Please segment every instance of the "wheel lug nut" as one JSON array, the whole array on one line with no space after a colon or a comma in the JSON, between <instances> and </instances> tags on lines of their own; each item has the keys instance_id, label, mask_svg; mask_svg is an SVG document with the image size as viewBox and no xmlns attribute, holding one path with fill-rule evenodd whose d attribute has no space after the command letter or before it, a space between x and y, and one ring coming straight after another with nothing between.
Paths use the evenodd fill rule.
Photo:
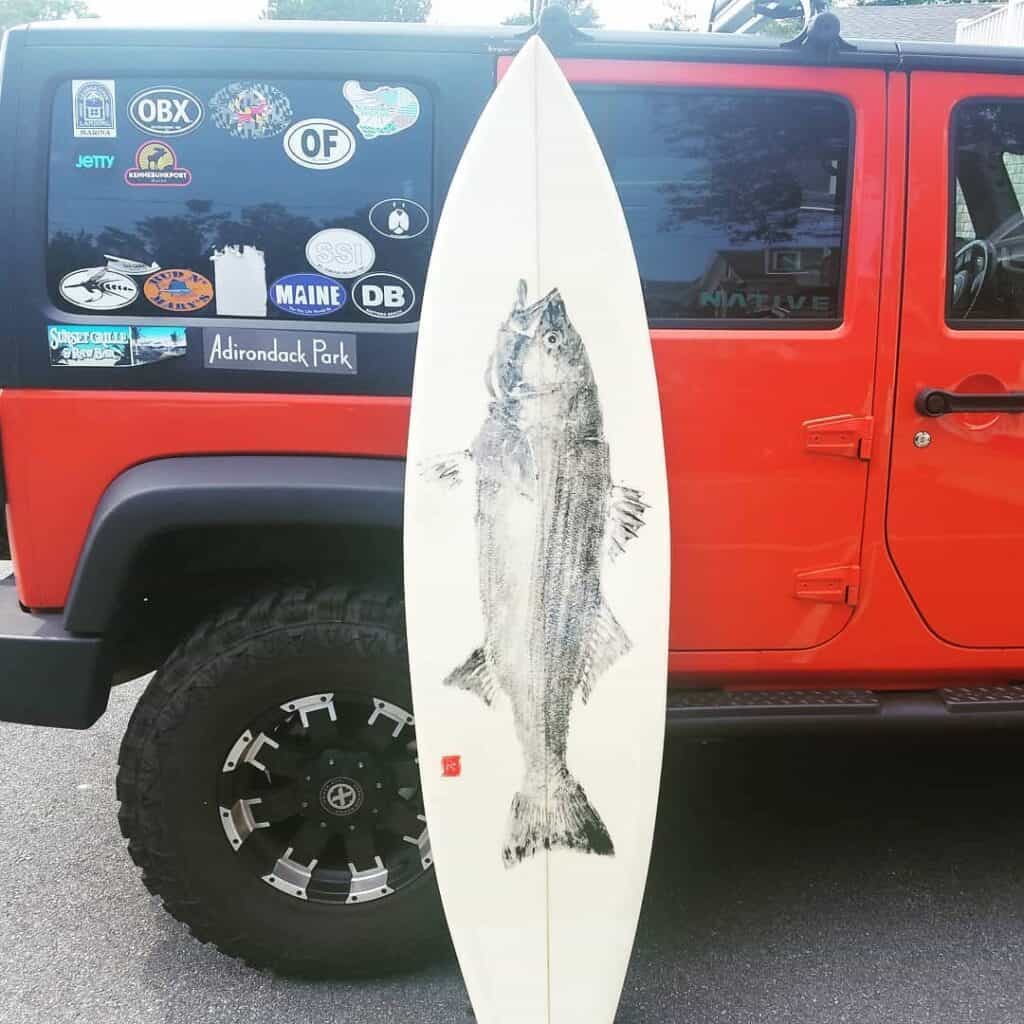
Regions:
<instances>
[{"instance_id":1,"label":"wheel lug nut","mask_svg":"<svg viewBox=\"0 0 1024 1024\"><path fill-rule=\"evenodd\" d=\"M329 766L333 767L335 765L335 761L332 759L331 758L328 762Z\"/></svg>"},{"instance_id":2,"label":"wheel lug nut","mask_svg":"<svg viewBox=\"0 0 1024 1024\"><path fill-rule=\"evenodd\" d=\"M303 801L301 805L303 809L305 809L309 807L309 805L308 801Z\"/></svg>"},{"instance_id":3,"label":"wheel lug nut","mask_svg":"<svg viewBox=\"0 0 1024 1024\"><path fill-rule=\"evenodd\" d=\"M356 826L352 824L351 823L348 827L349 831L355 831Z\"/></svg>"},{"instance_id":4,"label":"wheel lug nut","mask_svg":"<svg viewBox=\"0 0 1024 1024\"><path fill-rule=\"evenodd\" d=\"M376 785L376 789L381 790L383 787L383 783L381 782L377 782Z\"/></svg>"},{"instance_id":5,"label":"wheel lug nut","mask_svg":"<svg viewBox=\"0 0 1024 1024\"><path fill-rule=\"evenodd\" d=\"M305 775L305 781L310 782L311 780L311 776L307 775L306 777Z\"/></svg>"},{"instance_id":6,"label":"wheel lug nut","mask_svg":"<svg viewBox=\"0 0 1024 1024\"><path fill-rule=\"evenodd\" d=\"M361 762L358 762L357 766L359 769L363 769L365 767L364 763L360 761Z\"/></svg>"},{"instance_id":7,"label":"wheel lug nut","mask_svg":"<svg viewBox=\"0 0 1024 1024\"><path fill-rule=\"evenodd\" d=\"M372 810L372 814L377 815L379 814L379 809L377 808L373 808Z\"/></svg>"},{"instance_id":8,"label":"wheel lug nut","mask_svg":"<svg viewBox=\"0 0 1024 1024\"><path fill-rule=\"evenodd\" d=\"M322 828L326 828L326 823L322 821L319 823L319 827Z\"/></svg>"}]
</instances>

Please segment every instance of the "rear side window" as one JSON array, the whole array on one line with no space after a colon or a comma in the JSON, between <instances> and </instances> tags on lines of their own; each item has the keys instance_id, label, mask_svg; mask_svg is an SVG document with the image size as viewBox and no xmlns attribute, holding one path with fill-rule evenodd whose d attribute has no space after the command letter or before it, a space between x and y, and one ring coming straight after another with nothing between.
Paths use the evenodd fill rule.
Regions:
<instances>
[{"instance_id":1,"label":"rear side window","mask_svg":"<svg viewBox=\"0 0 1024 1024\"><path fill-rule=\"evenodd\" d=\"M130 78L67 81L57 88L52 109L47 270L50 299L63 312L98 316L108 325L123 317L240 317L311 322L408 323L417 318L432 234L432 113L429 93L410 83L339 78L330 80L187 79L176 81Z\"/></svg>"},{"instance_id":2,"label":"rear side window","mask_svg":"<svg viewBox=\"0 0 1024 1024\"><path fill-rule=\"evenodd\" d=\"M579 93L611 169L624 206L640 268L649 318L656 322L700 321L707 324L831 326L841 319L841 287L849 202L852 114L845 102L828 96L760 91L586 89Z\"/></svg>"},{"instance_id":3,"label":"rear side window","mask_svg":"<svg viewBox=\"0 0 1024 1024\"><path fill-rule=\"evenodd\" d=\"M954 109L951 137L953 186L951 190L949 278L947 293L947 318L952 327L988 322L988 326L1020 328L1024 309L1024 101L984 99L963 102Z\"/></svg>"}]
</instances>

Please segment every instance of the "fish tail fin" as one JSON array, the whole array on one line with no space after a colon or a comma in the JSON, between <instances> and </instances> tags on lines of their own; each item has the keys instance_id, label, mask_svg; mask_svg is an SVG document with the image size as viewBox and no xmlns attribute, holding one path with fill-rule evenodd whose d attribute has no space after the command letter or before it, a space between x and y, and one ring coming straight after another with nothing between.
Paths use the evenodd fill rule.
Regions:
<instances>
[{"instance_id":1,"label":"fish tail fin","mask_svg":"<svg viewBox=\"0 0 1024 1024\"><path fill-rule=\"evenodd\" d=\"M474 650L468 659L451 672L444 680L444 684L476 694L487 706L491 705L496 694L496 685L487 662L483 647Z\"/></svg>"},{"instance_id":2,"label":"fish tail fin","mask_svg":"<svg viewBox=\"0 0 1024 1024\"><path fill-rule=\"evenodd\" d=\"M548 793L532 788L516 793L510 810L508 835L503 852L505 867L510 868L543 850L566 849L599 855L614 856L614 846L603 820L591 804L581 785L567 772Z\"/></svg>"}]
</instances>

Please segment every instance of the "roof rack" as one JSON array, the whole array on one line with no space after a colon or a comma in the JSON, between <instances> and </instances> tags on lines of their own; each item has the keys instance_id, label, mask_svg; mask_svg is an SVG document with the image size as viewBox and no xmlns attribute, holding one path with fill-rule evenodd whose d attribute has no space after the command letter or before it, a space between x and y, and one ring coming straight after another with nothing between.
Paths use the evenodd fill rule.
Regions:
<instances>
[{"instance_id":1,"label":"roof rack","mask_svg":"<svg viewBox=\"0 0 1024 1024\"><path fill-rule=\"evenodd\" d=\"M856 47L842 38L840 21L836 14L829 11L821 11L811 15L802 31L794 38L780 44L780 48L809 51L819 57L828 58L839 52L856 51ZM813 0L805 6L805 10L812 9Z\"/></svg>"}]
</instances>

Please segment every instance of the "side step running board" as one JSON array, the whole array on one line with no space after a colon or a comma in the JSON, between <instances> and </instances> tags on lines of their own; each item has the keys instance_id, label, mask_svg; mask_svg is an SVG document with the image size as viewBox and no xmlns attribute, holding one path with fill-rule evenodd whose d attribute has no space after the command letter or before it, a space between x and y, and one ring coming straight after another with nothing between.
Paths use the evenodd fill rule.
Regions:
<instances>
[{"instance_id":1,"label":"side step running board","mask_svg":"<svg viewBox=\"0 0 1024 1024\"><path fill-rule=\"evenodd\" d=\"M1024 728L1024 683L905 692L846 690L742 691L671 689L668 696L667 727L669 734L700 736L827 731L871 731L976 728Z\"/></svg>"}]
</instances>

